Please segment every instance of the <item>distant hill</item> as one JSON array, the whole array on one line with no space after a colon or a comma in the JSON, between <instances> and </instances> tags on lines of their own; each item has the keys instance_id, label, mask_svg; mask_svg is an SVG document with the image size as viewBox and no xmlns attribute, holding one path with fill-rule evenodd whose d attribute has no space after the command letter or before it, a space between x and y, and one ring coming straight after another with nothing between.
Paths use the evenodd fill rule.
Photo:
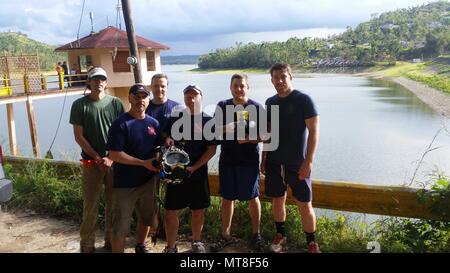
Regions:
<instances>
[{"instance_id":1,"label":"distant hill","mask_svg":"<svg viewBox=\"0 0 450 273\"><path fill-rule=\"evenodd\" d=\"M202 69L220 69L267 68L277 62L286 62L295 66L331 67L336 66L370 66L377 62L387 62L392 64L399 60L409 60L417 58L432 58L450 51L450 1L439 1L434 3L378 14L373 14L371 20L360 24L356 28L348 27L344 33L330 37L326 39L293 37L284 42L265 42L257 44L253 43L244 44L240 42L234 47L219 49L212 53L200 56L198 65Z\"/></svg>"},{"instance_id":2,"label":"distant hill","mask_svg":"<svg viewBox=\"0 0 450 273\"><path fill-rule=\"evenodd\" d=\"M33 40L29 38L25 34L13 32L0 32L0 55L6 55L35 54L38 52L41 70L45 71L49 70L53 70L57 62L65 60L67 57L65 53L58 53L54 52L55 46L50 45L46 44Z\"/></svg>"},{"instance_id":3,"label":"distant hill","mask_svg":"<svg viewBox=\"0 0 450 273\"><path fill-rule=\"evenodd\" d=\"M199 55L181 55L177 56L161 56L161 63L164 65L186 64L196 64L198 63Z\"/></svg>"}]
</instances>

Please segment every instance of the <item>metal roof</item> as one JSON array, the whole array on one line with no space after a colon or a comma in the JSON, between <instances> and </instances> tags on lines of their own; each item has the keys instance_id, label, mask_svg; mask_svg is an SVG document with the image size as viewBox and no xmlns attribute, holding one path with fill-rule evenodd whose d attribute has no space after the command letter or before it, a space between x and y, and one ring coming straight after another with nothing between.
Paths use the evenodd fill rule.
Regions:
<instances>
[{"instance_id":1,"label":"metal roof","mask_svg":"<svg viewBox=\"0 0 450 273\"><path fill-rule=\"evenodd\" d=\"M109 27L100 31L74 41L62 46L55 49L55 51L66 51L82 49L112 48L125 49L129 49L129 45L127 36L127 32L113 27ZM136 35L137 45L138 43L138 48L168 50L171 48L162 44Z\"/></svg>"}]
</instances>

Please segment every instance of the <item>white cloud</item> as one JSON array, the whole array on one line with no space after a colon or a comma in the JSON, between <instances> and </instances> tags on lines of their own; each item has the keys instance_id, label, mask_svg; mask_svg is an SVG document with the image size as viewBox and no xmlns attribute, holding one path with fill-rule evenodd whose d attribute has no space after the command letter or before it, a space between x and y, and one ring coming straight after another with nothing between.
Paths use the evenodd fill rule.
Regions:
<instances>
[{"instance_id":1,"label":"white cloud","mask_svg":"<svg viewBox=\"0 0 450 273\"><path fill-rule=\"evenodd\" d=\"M207 52L224 44L234 44L235 40L241 37L243 42L278 37L285 39L286 33L307 33L318 34L319 29L336 31L369 20L371 14L420 5L431 1L417 0L363 0L357 1L349 0L189 0L132 0L131 5L136 30L140 35L166 44L175 49L180 45L193 45L201 43L197 48L207 48ZM83 0L24 0L19 3L12 1L3 1L0 13L0 30L11 29L24 32L34 39L52 44L60 44L70 42L76 38ZM117 0L104 0L100 1L86 0L85 12L81 28L81 36L86 35L90 32L89 12L94 11L95 30L106 27L109 20L110 25L115 25ZM212 41L223 42L216 44Z\"/></svg>"}]
</instances>

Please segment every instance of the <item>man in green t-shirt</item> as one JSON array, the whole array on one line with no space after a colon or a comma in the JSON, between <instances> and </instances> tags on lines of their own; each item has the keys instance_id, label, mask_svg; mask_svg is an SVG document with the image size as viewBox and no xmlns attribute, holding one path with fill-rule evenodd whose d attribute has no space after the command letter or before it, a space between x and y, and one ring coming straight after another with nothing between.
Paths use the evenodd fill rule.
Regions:
<instances>
[{"instance_id":1,"label":"man in green t-shirt","mask_svg":"<svg viewBox=\"0 0 450 273\"><path fill-rule=\"evenodd\" d=\"M82 184L83 206L83 217L80 229L80 252L95 252L95 234L97 225L99 202L103 185L105 192L105 248L111 250L111 211L112 189L112 162L108 157L106 150L106 146L108 131L113 121L125 111L122 102L118 98L105 94L107 83L107 75L105 70L99 67L94 67L88 72L87 87L91 92L74 102L71 109L70 122L73 125L75 140L82 149Z\"/></svg>"}]
</instances>

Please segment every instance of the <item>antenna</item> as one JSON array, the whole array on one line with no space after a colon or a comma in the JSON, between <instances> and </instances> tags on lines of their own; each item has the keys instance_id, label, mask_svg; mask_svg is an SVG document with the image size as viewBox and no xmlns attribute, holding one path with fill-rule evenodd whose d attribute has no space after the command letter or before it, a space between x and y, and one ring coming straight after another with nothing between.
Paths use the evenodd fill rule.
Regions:
<instances>
[{"instance_id":1,"label":"antenna","mask_svg":"<svg viewBox=\"0 0 450 273\"><path fill-rule=\"evenodd\" d=\"M122 9L121 5L120 0L118 0L117 6L116 7L117 11L116 18L116 28L122 29L121 24L121 13Z\"/></svg>"},{"instance_id":2,"label":"antenna","mask_svg":"<svg viewBox=\"0 0 450 273\"><path fill-rule=\"evenodd\" d=\"M83 0L82 10L81 13L79 25L78 27L77 38L78 47L82 46L80 45L80 41L79 37L80 33L81 25L84 12L85 4L85 0Z\"/></svg>"},{"instance_id":3,"label":"antenna","mask_svg":"<svg viewBox=\"0 0 450 273\"><path fill-rule=\"evenodd\" d=\"M94 23L93 25L94 13L92 12L90 12L89 16L90 14L91 26L91 35L94 34Z\"/></svg>"}]
</instances>

